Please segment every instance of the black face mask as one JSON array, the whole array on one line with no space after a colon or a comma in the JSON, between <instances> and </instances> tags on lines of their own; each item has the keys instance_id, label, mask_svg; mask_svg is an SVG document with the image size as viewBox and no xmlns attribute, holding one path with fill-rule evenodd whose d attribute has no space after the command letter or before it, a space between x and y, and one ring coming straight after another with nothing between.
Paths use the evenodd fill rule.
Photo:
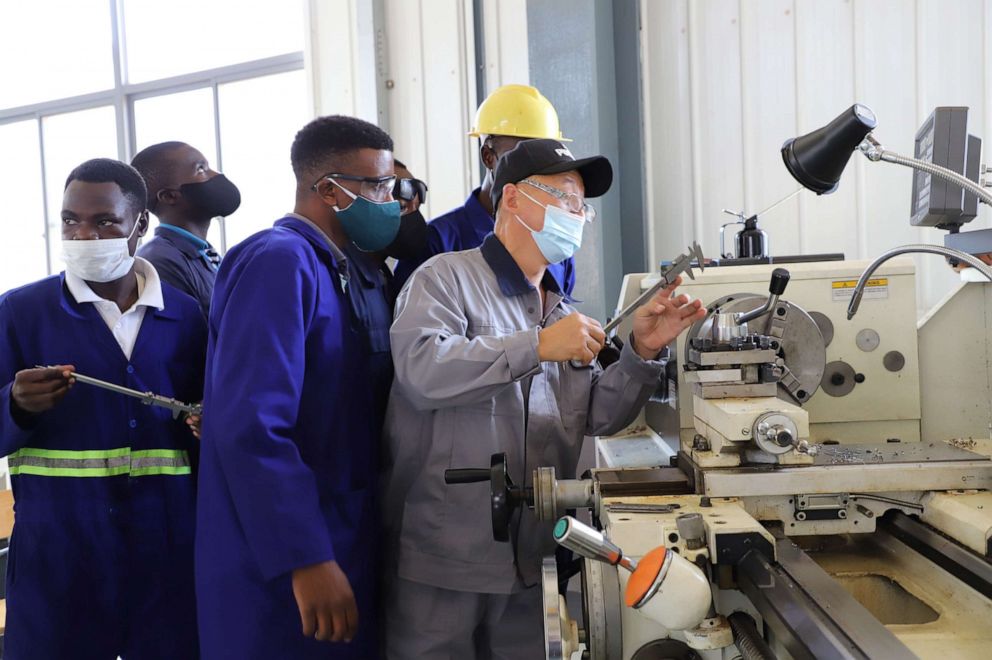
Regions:
<instances>
[{"instance_id":1,"label":"black face mask","mask_svg":"<svg viewBox=\"0 0 992 660\"><path fill-rule=\"evenodd\" d=\"M240 190L221 173L204 182L182 184L179 188L181 194L196 208L200 210L210 217L227 216L232 214L239 208L241 201Z\"/></svg>"},{"instance_id":2,"label":"black face mask","mask_svg":"<svg viewBox=\"0 0 992 660\"><path fill-rule=\"evenodd\" d=\"M402 216L397 237L382 251L388 256L398 259L418 259L427 252L427 224L421 212L417 210Z\"/></svg>"}]
</instances>

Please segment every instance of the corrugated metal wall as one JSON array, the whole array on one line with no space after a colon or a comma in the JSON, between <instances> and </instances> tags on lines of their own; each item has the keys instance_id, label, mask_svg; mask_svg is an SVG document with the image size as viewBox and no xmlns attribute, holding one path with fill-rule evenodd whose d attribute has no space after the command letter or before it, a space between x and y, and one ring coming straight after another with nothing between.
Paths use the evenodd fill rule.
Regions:
<instances>
[{"instance_id":1,"label":"corrugated metal wall","mask_svg":"<svg viewBox=\"0 0 992 660\"><path fill-rule=\"evenodd\" d=\"M462 204L472 188L478 184L478 142L467 137L477 104L475 45L473 35L474 3L470 0L384 0L385 34L385 64L382 74L387 81L385 96L388 129L397 144L395 154L430 185L429 203L424 215L433 217ZM486 57L485 76L487 91L507 82L527 82L528 53L525 0L485 0L481 3Z\"/></svg>"},{"instance_id":2,"label":"corrugated metal wall","mask_svg":"<svg viewBox=\"0 0 992 660\"><path fill-rule=\"evenodd\" d=\"M641 0L648 208L652 260L664 259L694 237L710 255L718 253L718 225L731 220L720 209L760 210L798 187L783 168L779 151L783 141L821 126L855 101L867 104L878 116L877 138L888 147L911 156L916 129L936 105L969 105L969 132L992 140L991 66L987 65L992 28L992 0ZM869 162L859 155L849 164L836 194L819 197L806 192L769 213L763 220L774 253L845 252L849 258L868 258L899 244L921 241L941 243L943 232L911 228L908 221L912 172L899 166ZM920 314L949 291L956 278L938 258L920 259ZM989 227L989 208L984 208L972 228Z\"/></svg>"}]
</instances>

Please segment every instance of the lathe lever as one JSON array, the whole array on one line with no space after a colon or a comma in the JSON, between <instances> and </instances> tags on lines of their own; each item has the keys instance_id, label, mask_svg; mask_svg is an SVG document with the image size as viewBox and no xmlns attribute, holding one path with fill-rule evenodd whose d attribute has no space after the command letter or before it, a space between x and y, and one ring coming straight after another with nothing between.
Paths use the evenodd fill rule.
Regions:
<instances>
[{"instance_id":1,"label":"lathe lever","mask_svg":"<svg viewBox=\"0 0 992 660\"><path fill-rule=\"evenodd\" d=\"M553 537L557 543L588 559L600 561L613 565L619 565L632 572L636 569L637 564L634 560L625 556L620 548L605 537L603 533L589 526L582 523L570 516L563 516L558 520L553 531Z\"/></svg>"},{"instance_id":2,"label":"lathe lever","mask_svg":"<svg viewBox=\"0 0 992 660\"><path fill-rule=\"evenodd\" d=\"M739 326L771 312L777 305L780 297L784 292L790 279L790 275L789 271L783 268L775 268L772 273L769 288L769 296L764 305L759 308L741 315L735 320Z\"/></svg>"}]
</instances>

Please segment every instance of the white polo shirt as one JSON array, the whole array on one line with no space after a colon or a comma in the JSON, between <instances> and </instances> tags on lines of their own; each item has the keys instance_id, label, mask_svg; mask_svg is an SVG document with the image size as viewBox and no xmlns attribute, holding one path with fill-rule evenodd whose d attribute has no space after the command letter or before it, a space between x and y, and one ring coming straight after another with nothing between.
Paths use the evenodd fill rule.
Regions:
<instances>
[{"instance_id":1,"label":"white polo shirt","mask_svg":"<svg viewBox=\"0 0 992 660\"><path fill-rule=\"evenodd\" d=\"M130 359L145 313L146 308L151 307L161 310L165 307L159 275L151 263L144 259L136 256L134 267L138 289L138 298L132 307L122 313L117 303L102 298L94 292L84 280L66 271L65 277L66 287L78 303L93 303L100 315L106 323L125 356Z\"/></svg>"}]
</instances>

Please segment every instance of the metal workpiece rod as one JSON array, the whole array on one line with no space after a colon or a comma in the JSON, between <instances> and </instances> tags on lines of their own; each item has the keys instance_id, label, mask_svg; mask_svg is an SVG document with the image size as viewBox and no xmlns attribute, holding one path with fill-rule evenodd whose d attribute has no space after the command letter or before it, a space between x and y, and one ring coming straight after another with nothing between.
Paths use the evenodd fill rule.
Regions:
<instances>
[{"instance_id":1,"label":"metal workpiece rod","mask_svg":"<svg viewBox=\"0 0 992 660\"><path fill-rule=\"evenodd\" d=\"M559 544L588 559L600 561L613 565L620 565L632 573L636 568L636 561L625 556L620 548L605 537L603 533L589 526L582 523L570 516L563 516L556 524L553 531L554 540Z\"/></svg>"},{"instance_id":2,"label":"metal workpiece rod","mask_svg":"<svg viewBox=\"0 0 992 660\"><path fill-rule=\"evenodd\" d=\"M758 631L755 620L747 612L739 611L731 614L728 619L733 635L733 639L740 653L743 660L776 660L777 657Z\"/></svg>"},{"instance_id":3,"label":"metal workpiece rod","mask_svg":"<svg viewBox=\"0 0 992 660\"><path fill-rule=\"evenodd\" d=\"M556 480L555 487L556 507L560 510L583 508L591 508L596 504L593 489L593 481L588 479Z\"/></svg>"},{"instance_id":4,"label":"metal workpiece rod","mask_svg":"<svg viewBox=\"0 0 992 660\"><path fill-rule=\"evenodd\" d=\"M864 293L864 289L868 281L877 269L884 263L892 258L903 254L924 253L934 254L948 258L954 258L965 262L978 270L988 279L992 282L992 269L977 257L955 249L942 246L926 244L911 244L888 250L874 260L865 270L860 277L854 290L847 312L847 317L850 321L857 312Z\"/></svg>"}]
</instances>

